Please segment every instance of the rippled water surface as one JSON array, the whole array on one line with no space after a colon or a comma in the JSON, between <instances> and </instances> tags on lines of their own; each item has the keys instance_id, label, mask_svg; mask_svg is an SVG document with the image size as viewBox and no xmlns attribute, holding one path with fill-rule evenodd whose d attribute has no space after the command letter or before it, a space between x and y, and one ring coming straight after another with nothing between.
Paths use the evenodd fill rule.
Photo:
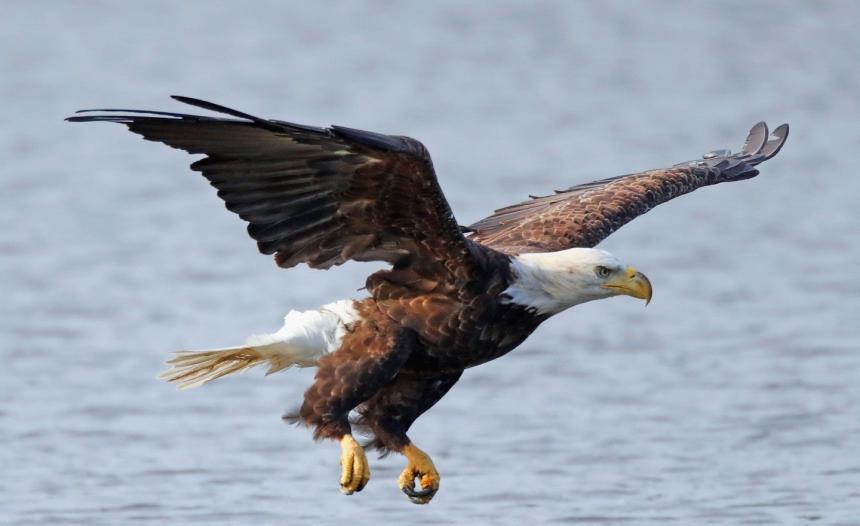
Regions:
<instances>
[{"instance_id":1,"label":"rippled water surface","mask_svg":"<svg viewBox=\"0 0 860 526\"><path fill-rule=\"evenodd\" d=\"M369 524L413 522L487 524L860 524L860 284L857 278L860 120L860 9L848 2L599 3L336 3L323 8L312 3L104 2L8 2L0 22L0 227L0 524ZM277 329L284 312L354 295L374 265L354 264L326 273L304 269L282 271L257 253L240 220L227 212L203 179L187 170L188 155L140 140L115 125L68 125L60 119L87 106L183 109L166 96L175 93L210 99L253 113L315 124L333 123L418 137L432 151L441 182L461 223L470 223L496 207L571 184L690 159L716 147L738 148L749 125L760 119L793 125L788 145L756 180L710 188L668 204L625 227L602 245L649 274L656 291L650 307L624 297L581 306L550 321L512 355L473 370L412 429L413 440L433 455L443 477L441 492L427 508L412 506L395 488L403 458L372 459L373 481L362 494L348 498L338 494L338 446L312 443L308 431L283 425L279 415L299 402L313 371L294 371L266 378L257 370L184 393L154 379L169 350L239 344L247 335Z\"/></svg>"}]
</instances>

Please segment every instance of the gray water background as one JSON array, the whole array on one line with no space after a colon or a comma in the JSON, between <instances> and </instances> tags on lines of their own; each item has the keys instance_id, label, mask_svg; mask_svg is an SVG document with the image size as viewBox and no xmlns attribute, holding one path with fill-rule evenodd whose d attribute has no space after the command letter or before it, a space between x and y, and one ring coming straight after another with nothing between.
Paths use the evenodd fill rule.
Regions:
<instances>
[{"instance_id":1,"label":"gray water background","mask_svg":"<svg viewBox=\"0 0 860 526\"><path fill-rule=\"evenodd\" d=\"M1 524L515 524L860 524L860 299L858 217L860 123L860 9L855 2L763 2L428 3L4 2L0 33L0 519ZM264 379L257 370L185 393L155 379L169 350L229 345L278 327L285 312L351 296L377 264L353 264L325 273L301 268L283 272L257 253L240 220L226 211L202 177L187 170L190 156L134 137L119 126L62 123L73 110L98 106L188 110L166 97L175 93L210 99L254 114L312 124L333 123L417 137L430 148L444 189L461 223L473 222L497 207L575 183L688 160L717 147L739 148L749 126L760 119L793 126L787 146L754 180L706 189L667 204L626 226L601 245L650 275L656 291L651 307L627 298L597 302L560 314L509 356L467 372L457 387L412 428L415 442L432 454L443 476L441 491L429 507L412 506L395 488L403 458L372 459L373 477L365 492L349 498L338 494L338 448L282 423L279 415L299 402L313 371L292 371Z\"/></svg>"}]
</instances>

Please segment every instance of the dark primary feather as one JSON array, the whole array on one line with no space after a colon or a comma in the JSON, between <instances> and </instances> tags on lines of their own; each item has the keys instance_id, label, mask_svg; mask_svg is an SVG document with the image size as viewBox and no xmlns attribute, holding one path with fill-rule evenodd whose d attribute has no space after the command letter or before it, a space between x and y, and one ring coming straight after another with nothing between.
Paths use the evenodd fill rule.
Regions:
<instances>
[{"instance_id":1,"label":"dark primary feather","mask_svg":"<svg viewBox=\"0 0 860 526\"><path fill-rule=\"evenodd\" d=\"M702 160L682 163L669 168L610 178L575 186L548 196L539 197L497 210L494 214L467 227L473 233L469 239L508 254L556 251L574 247L591 247L596 245L624 224L664 202L704 186L754 177L759 173L755 166L775 156L783 146L788 135L788 125L784 124L775 129L771 140L766 124L761 122L753 126L741 151L733 155L725 150L706 154Z\"/></svg>"},{"instance_id":2,"label":"dark primary feather","mask_svg":"<svg viewBox=\"0 0 860 526\"><path fill-rule=\"evenodd\" d=\"M221 118L169 112L130 110L88 110L67 120L75 122L104 121L121 123L144 138L207 157L191 164L193 170L201 172L217 190L227 207L249 223L248 231L264 254L275 254L278 265L287 268L303 262L314 268L326 268L351 260L383 260L412 269L416 275L451 285L471 273L471 253L436 179L430 156L422 144L408 137L397 137L343 127L320 128L261 118L201 100L176 96L175 100L233 117ZM458 261L458 266L444 264L448 261Z\"/></svg>"}]
</instances>

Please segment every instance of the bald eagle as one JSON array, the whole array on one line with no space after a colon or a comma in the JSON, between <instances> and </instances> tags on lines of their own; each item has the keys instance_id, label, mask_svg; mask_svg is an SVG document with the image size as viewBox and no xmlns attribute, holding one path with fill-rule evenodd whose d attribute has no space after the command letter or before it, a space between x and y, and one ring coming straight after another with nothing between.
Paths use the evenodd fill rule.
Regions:
<instances>
[{"instance_id":1,"label":"bald eagle","mask_svg":"<svg viewBox=\"0 0 860 526\"><path fill-rule=\"evenodd\" d=\"M301 408L289 418L313 428L315 438L339 441L341 448L340 490L347 495L363 490L371 475L364 449L353 437L353 426L362 425L374 438L367 446L403 454L408 462L397 483L412 502L426 504L438 491L440 476L430 457L406 436L411 424L445 395L466 369L497 358L516 348L546 319L578 304L621 294L649 301L653 293L648 277L610 253L593 248L615 230L659 204L704 186L752 178L759 173L755 166L776 155L789 135L786 123L770 132L763 121L753 126L740 152L714 151L697 160L659 169L586 183L504 208L466 228L457 223L438 183L428 150L414 139L337 126L322 128L257 117L201 100L176 96L177 101L230 116L226 118L156 111L122 110L84 110L66 120L77 122L102 121L121 123L144 138L205 157L190 165L214 186L228 209L249 223L247 229L263 254L273 255L277 265L286 269L301 263L320 270L350 261L383 261L391 265L367 277L365 299L335 301L316 310L288 313L279 332L249 338L243 346L176 353L162 377L186 389L259 364L269 364L269 373L295 366L317 368L314 383L306 390Z\"/></svg>"}]
</instances>

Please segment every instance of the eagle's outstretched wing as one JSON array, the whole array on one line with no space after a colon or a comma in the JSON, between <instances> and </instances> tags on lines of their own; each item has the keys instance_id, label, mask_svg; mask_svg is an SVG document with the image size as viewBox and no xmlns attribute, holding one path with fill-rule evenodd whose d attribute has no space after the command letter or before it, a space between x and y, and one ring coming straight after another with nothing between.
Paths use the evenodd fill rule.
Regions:
<instances>
[{"instance_id":1,"label":"eagle's outstretched wing","mask_svg":"<svg viewBox=\"0 0 860 526\"><path fill-rule=\"evenodd\" d=\"M288 268L300 263L323 269L352 260L364 261L379 260L414 269L421 276L431 275L450 284L465 278L472 264L469 248L440 188L428 152L421 143L408 137L390 136L343 127L318 128L274 120L263 119L200 100L176 96L175 100L238 118L219 118L164 112L129 110L85 110L86 115L70 117L69 121L105 121L121 123L144 138L207 157L191 164L191 168L202 173L217 190L227 207L249 223L248 231L263 254L274 254L278 266Z\"/></svg>"},{"instance_id":2,"label":"eagle's outstretched wing","mask_svg":"<svg viewBox=\"0 0 860 526\"><path fill-rule=\"evenodd\" d=\"M752 128L741 151L735 155L723 150L706 154L702 160L682 163L669 168L616 177L576 186L501 209L467 228L474 232L469 239L508 254L557 251L574 247L593 247L626 223L662 203L703 186L752 178L760 172L754 166L777 155L788 135L788 124L783 124L774 130L771 139L766 124L761 121Z\"/></svg>"}]
</instances>

